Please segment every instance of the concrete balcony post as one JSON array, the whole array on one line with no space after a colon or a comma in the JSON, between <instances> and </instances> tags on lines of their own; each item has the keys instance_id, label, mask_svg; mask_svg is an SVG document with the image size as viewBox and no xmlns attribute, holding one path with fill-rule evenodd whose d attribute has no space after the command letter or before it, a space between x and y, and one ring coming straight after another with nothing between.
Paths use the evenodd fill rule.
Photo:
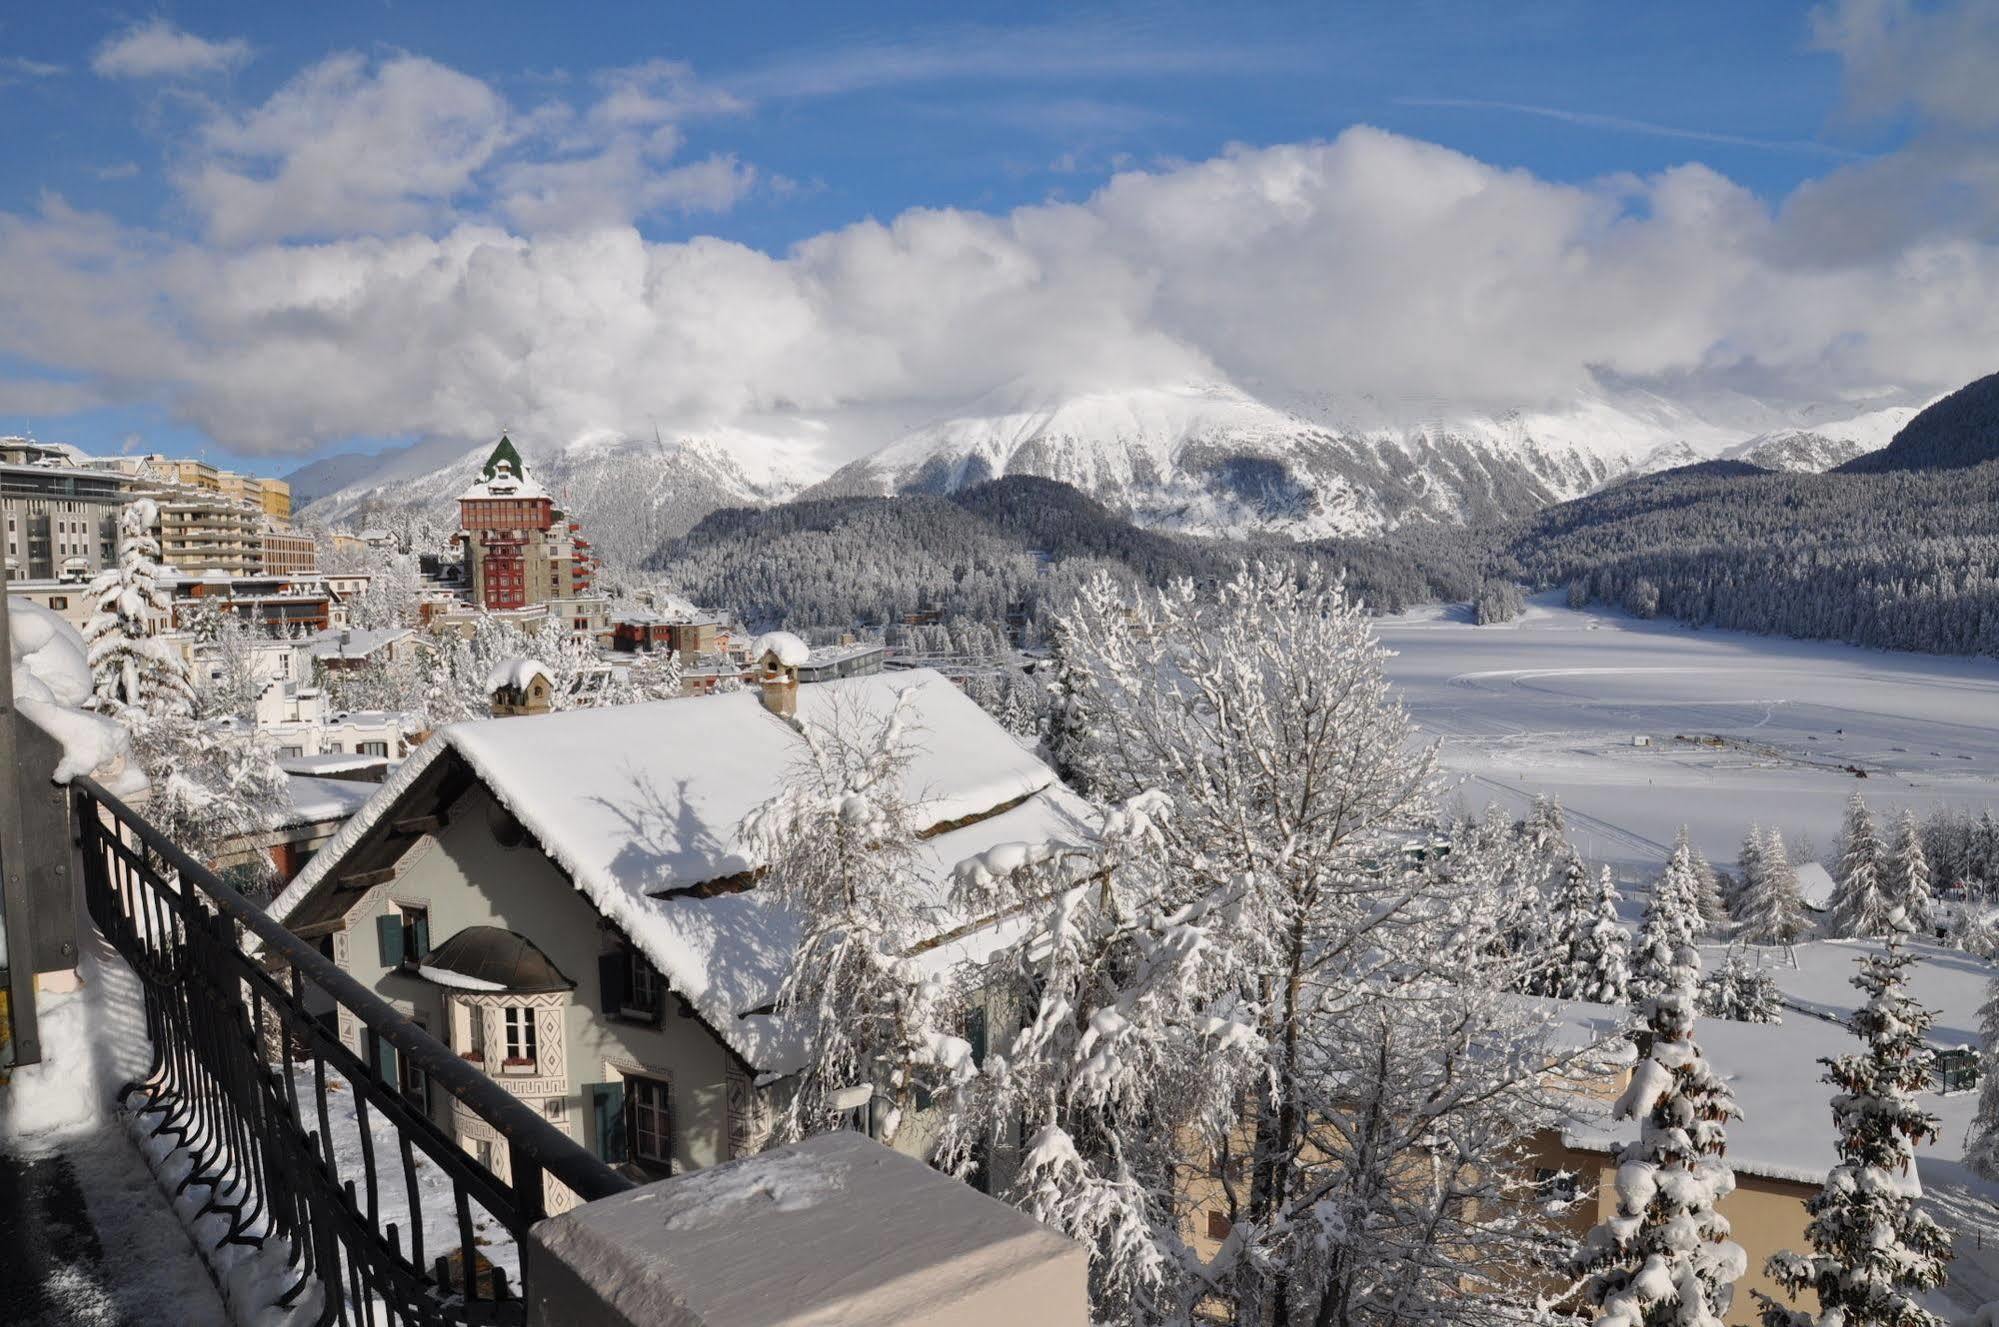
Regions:
<instances>
[{"instance_id":1,"label":"concrete balcony post","mask_svg":"<svg viewBox=\"0 0 1999 1327\"><path fill-rule=\"evenodd\" d=\"M530 1327L866 1327L892 1323L911 1327L1088 1327L1086 1251L1014 1209L899 1153L850 1132L823 1136L590 1203L533 1226L526 1247Z\"/></svg>"}]
</instances>

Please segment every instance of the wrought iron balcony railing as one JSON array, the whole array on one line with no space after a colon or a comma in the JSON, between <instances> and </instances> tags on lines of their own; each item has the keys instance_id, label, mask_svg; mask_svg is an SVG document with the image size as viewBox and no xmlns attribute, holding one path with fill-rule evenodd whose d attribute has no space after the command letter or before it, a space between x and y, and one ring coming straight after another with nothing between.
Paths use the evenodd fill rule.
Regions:
<instances>
[{"instance_id":1,"label":"wrought iron balcony railing","mask_svg":"<svg viewBox=\"0 0 1999 1327\"><path fill-rule=\"evenodd\" d=\"M196 1217L226 1221L225 1243L263 1247L282 1239L290 1282L281 1302L315 1304L321 1324L520 1324L525 1320L517 1245L547 1210L544 1176L588 1202L633 1187L554 1126L217 878L111 793L86 778L72 788L88 914L141 980L153 1057L148 1077L125 1086L120 1096L157 1147L177 1149L187 1167L176 1194L205 1194ZM505 1181L462 1149L424 1108L435 1089L495 1131L511 1162ZM340 1039L341 1013L363 1038L361 1055Z\"/></svg>"}]
</instances>

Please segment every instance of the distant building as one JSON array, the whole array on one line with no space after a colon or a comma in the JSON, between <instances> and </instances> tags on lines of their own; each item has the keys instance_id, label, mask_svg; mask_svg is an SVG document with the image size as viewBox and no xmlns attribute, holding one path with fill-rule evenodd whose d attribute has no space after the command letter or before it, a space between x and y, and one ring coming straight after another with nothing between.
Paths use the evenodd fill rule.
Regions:
<instances>
[{"instance_id":1,"label":"distant building","mask_svg":"<svg viewBox=\"0 0 1999 1327\"><path fill-rule=\"evenodd\" d=\"M464 547L472 603L489 610L517 609L587 595L592 587L594 561L578 524L556 509L553 499L528 473L510 438L503 436L482 468L478 480L459 497L461 528L455 539Z\"/></svg>"},{"instance_id":2,"label":"distant building","mask_svg":"<svg viewBox=\"0 0 1999 1327\"><path fill-rule=\"evenodd\" d=\"M115 562L118 512L133 495L135 484L129 476L81 467L74 449L9 437L0 439L0 517L5 523L5 565L10 578L83 581Z\"/></svg>"},{"instance_id":3,"label":"distant building","mask_svg":"<svg viewBox=\"0 0 1999 1327\"><path fill-rule=\"evenodd\" d=\"M260 533L260 571L275 574L290 574L309 573L316 570L317 550L313 536L294 531L275 528L268 524Z\"/></svg>"}]
</instances>

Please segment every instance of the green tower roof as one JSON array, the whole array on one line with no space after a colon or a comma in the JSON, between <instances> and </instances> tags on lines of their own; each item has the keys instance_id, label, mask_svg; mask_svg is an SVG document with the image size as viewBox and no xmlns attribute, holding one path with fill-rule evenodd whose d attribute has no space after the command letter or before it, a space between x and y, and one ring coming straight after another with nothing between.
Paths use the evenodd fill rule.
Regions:
<instances>
[{"instance_id":1,"label":"green tower roof","mask_svg":"<svg viewBox=\"0 0 1999 1327\"><path fill-rule=\"evenodd\" d=\"M524 477L525 473L524 462L509 437L504 434L486 461L480 474L481 481L490 481L495 474L500 463L505 460L509 465L513 476L517 479Z\"/></svg>"}]
</instances>

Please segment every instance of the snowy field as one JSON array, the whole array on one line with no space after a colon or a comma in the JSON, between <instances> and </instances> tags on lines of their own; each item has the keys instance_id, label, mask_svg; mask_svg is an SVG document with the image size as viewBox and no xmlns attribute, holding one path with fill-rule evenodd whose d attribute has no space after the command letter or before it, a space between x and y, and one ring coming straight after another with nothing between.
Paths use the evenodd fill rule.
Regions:
<instances>
[{"instance_id":1,"label":"snowy field","mask_svg":"<svg viewBox=\"0 0 1999 1327\"><path fill-rule=\"evenodd\" d=\"M1421 729L1439 741L1455 795L1473 810L1495 800L1519 809L1537 792L1561 797L1577 847L1594 860L1652 867L1663 861L1681 822L1712 861L1731 864L1752 818L1782 830L1797 862L1831 852L1846 797L1858 788L1879 815L1909 805L1921 812L1936 804L1999 805L1999 661L1902 654L1636 620L1616 613L1570 610L1544 594L1515 623L1475 627L1462 607L1430 608L1380 620L1380 637L1397 655L1387 667Z\"/></svg>"}]
</instances>

